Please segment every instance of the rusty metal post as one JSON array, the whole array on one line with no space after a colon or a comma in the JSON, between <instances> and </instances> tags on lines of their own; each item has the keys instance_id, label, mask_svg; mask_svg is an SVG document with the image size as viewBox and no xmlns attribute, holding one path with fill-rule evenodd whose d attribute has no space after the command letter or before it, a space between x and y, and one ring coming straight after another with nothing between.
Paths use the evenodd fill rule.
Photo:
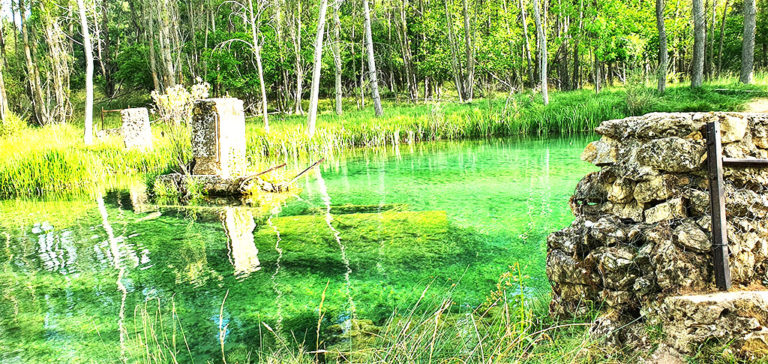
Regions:
<instances>
[{"instance_id":1,"label":"rusty metal post","mask_svg":"<svg viewBox=\"0 0 768 364\"><path fill-rule=\"evenodd\" d=\"M729 258L727 231L726 209L725 204L725 189L723 177L723 166L722 149L720 137L720 126L718 122L712 122L707 124L707 161L710 199L712 231L712 249L714 261L715 279L717 287L721 290L726 291L731 288L731 277L729 265Z\"/></svg>"}]
</instances>

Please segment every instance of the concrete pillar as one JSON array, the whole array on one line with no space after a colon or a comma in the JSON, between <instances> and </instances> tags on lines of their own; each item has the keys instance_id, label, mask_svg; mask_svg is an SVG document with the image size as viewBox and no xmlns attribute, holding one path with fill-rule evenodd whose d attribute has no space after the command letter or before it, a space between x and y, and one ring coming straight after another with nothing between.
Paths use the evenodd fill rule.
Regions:
<instances>
[{"instance_id":1,"label":"concrete pillar","mask_svg":"<svg viewBox=\"0 0 768 364\"><path fill-rule=\"evenodd\" d=\"M121 111L122 126L122 130L121 130L126 148L131 149L133 148L145 150L152 149L152 135L149 120L148 112L146 108L132 108L130 109L125 109Z\"/></svg>"},{"instance_id":2,"label":"concrete pillar","mask_svg":"<svg viewBox=\"0 0 768 364\"><path fill-rule=\"evenodd\" d=\"M192 123L192 148L195 164L193 171L193 175L215 175L225 178L242 175L245 173L247 167L246 158L245 124L243 102L235 98L215 98L215 99L196 100L193 110Z\"/></svg>"}]
</instances>

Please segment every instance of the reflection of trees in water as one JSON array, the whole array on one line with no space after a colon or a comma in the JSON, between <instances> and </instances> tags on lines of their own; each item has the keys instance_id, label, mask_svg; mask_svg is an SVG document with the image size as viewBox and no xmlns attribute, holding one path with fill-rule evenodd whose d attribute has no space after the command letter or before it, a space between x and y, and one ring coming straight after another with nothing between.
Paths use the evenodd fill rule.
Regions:
<instances>
[{"instance_id":1,"label":"reflection of trees in water","mask_svg":"<svg viewBox=\"0 0 768 364\"><path fill-rule=\"evenodd\" d=\"M348 307L351 318L355 318L356 314L356 310L353 298L351 292L350 276L352 272L346 252L346 246L342 243L339 231L334 228L332 224L333 218L331 214L331 200L326 187L325 182L319 169L317 169L317 184L323 201L325 206L325 221L328 227L331 231L339 247L342 261L344 265L345 269L344 277L345 281L345 292L348 299Z\"/></svg>"},{"instance_id":2,"label":"reflection of trees in water","mask_svg":"<svg viewBox=\"0 0 768 364\"><path fill-rule=\"evenodd\" d=\"M114 232L110 223L103 198L100 193L97 198L98 207L102 220L102 224L104 229L107 234L110 251L113 258L113 264L118 273L116 281L118 291L121 293L121 304L118 317L118 327L120 340L121 354L121 360L126 363L126 357L125 352L126 348L125 343L126 331L124 323L125 319L125 307L127 295L127 291L122 281L125 270L125 266L122 259L121 248L118 244L118 240L114 237Z\"/></svg>"},{"instance_id":3,"label":"reflection of trees in water","mask_svg":"<svg viewBox=\"0 0 768 364\"><path fill-rule=\"evenodd\" d=\"M258 250L255 245L253 232L255 228L254 218L250 209L243 207L225 207L222 212L221 218L228 240L228 253L230 261L234 268L234 274L239 279L243 279L247 277L252 273L261 269L258 257Z\"/></svg>"},{"instance_id":4,"label":"reflection of trees in water","mask_svg":"<svg viewBox=\"0 0 768 364\"><path fill-rule=\"evenodd\" d=\"M272 219L275 216L280 213L280 208L278 207L272 211L270 216L267 221L267 224L272 228L275 233L276 237L275 250L278 254L275 265L275 270L271 277L272 285L273 289L276 294L275 302L277 307L276 312L277 319L276 332L281 335L283 331L283 292L277 283L277 277L281 268L281 260L283 256L283 251L280 245L281 240L280 232L277 226L273 224Z\"/></svg>"}]
</instances>

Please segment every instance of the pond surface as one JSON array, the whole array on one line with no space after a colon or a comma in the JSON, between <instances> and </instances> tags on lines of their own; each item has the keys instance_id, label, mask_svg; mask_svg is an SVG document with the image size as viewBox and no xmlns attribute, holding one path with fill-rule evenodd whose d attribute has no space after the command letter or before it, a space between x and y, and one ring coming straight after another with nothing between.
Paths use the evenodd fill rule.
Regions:
<instances>
[{"instance_id":1,"label":"pond surface","mask_svg":"<svg viewBox=\"0 0 768 364\"><path fill-rule=\"evenodd\" d=\"M379 325L395 312L411 307L428 287L426 297L443 297L449 294L459 310L481 304L504 272L519 269L525 277L525 294L546 294L549 288L544 269L547 234L572 222L568 201L579 178L595 168L579 160L580 153L591 137L515 139L448 143L428 143L388 150L366 151L327 163L299 183L300 195L266 214L244 206L183 208L151 206L137 190L111 191L101 197L50 201L0 201L0 361L44 362L123 361L147 361L149 357L183 361L221 361L222 344L228 358L255 360L259 348L282 342L304 342L314 351L320 308L322 304L322 330L351 318L370 319Z\"/></svg>"}]
</instances>

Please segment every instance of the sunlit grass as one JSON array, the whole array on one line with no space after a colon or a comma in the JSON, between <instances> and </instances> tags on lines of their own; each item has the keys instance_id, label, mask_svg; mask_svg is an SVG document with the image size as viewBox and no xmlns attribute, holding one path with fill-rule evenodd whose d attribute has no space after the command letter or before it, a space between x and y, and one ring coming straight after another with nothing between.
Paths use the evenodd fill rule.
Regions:
<instances>
[{"instance_id":1,"label":"sunlit grass","mask_svg":"<svg viewBox=\"0 0 768 364\"><path fill-rule=\"evenodd\" d=\"M297 165L311 159L330 158L354 147L376 147L425 141L471 139L520 135L572 134L590 131L602 121L655 111L737 111L760 93L744 91L764 90L768 80L765 74L759 74L755 86L740 85L731 77L714 80L698 90L691 90L687 84L671 85L664 96L657 95L650 87L608 88L597 95L590 89L567 92L552 92L549 106L543 106L539 95L531 92L510 95L494 94L471 103L437 102L413 104L386 101L383 117L374 118L370 107L358 111L350 98L345 101L345 114L338 116L333 113L331 100L323 100L316 134L311 139L306 133L304 116L271 115L271 133L265 133L260 117L249 118L247 125L248 158L253 170L265 169L279 161ZM20 128L14 124L12 132L0 132L0 197L54 195L89 192L107 183L134 178L150 179L155 175L179 169L179 164L188 162L191 156L187 131L153 123L154 149L149 152L125 150L120 136L112 136L100 139L92 146L82 145L82 128L75 124ZM105 127L116 127L118 115L109 114ZM715 91L724 88L736 91L725 93ZM138 102L141 98L132 97L131 101Z\"/></svg>"}]
</instances>

